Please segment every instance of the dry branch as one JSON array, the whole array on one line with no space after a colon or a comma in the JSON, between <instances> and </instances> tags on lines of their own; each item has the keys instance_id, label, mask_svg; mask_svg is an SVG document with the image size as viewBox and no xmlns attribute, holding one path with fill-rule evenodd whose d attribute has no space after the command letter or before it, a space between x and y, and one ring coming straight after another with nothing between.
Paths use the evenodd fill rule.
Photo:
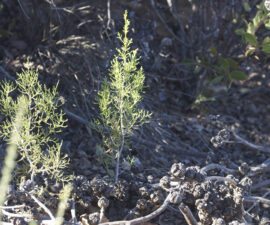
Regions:
<instances>
[{"instance_id":1,"label":"dry branch","mask_svg":"<svg viewBox=\"0 0 270 225\"><path fill-rule=\"evenodd\" d=\"M248 202L259 203L270 205L270 200L266 199L262 197L252 196L246 196L245 198L244 196L244 201Z\"/></svg>"},{"instance_id":2,"label":"dry branch","mask_svg":"<svg viewBox=\"0 0 270 225\"><path fill-rule=\"evenodd\" d=\"M236 171L232 169L229 169L224 166L217 164L213 164L215 163L211 164L210 164L204 167L200 170L202 172L200 173L206 174L207 172L207 171L215 169L219 169L227 173L228 174L235 174Z\"/></svg>"},{"instance_id":3,"label":"dry branch","mask_svg":"<svg viewBox=\"0 0 270 225\"><path fill-rule=\"evenodd\" d=\"M236 140L241 143L249 147L263 152L270 153L270 148L268 147L254 144L244 139L238 135L233 131L232 132L232 133Z\"/></svg>"},{"instance_id":4,"label":"dry branch","mask_svg":"<svg viewBox=\"0 0 270 225\"><path fill-rule=\"evenodd\" d=\"M168 206L171 200L172 195L170 192L163 203L158 209L146 216L138 218L128 221L120 221L110 222L102 223L99 225L132 225L144 223L151 220L152 219L156 217L164 211Z\"/></svg>"},{"instance_id":5,"label":"dry branch","mask_svg":"<svg viewBox=\"0 0 270 225\"><path fill-rule=\"evenodd\" d=\"M193 215L188 206L183 203L182 202L179 206L179 209L184 216L185 219L188 224L189 225L196 225L198 224L196 220Z\"/></svg>"}]
</instances>

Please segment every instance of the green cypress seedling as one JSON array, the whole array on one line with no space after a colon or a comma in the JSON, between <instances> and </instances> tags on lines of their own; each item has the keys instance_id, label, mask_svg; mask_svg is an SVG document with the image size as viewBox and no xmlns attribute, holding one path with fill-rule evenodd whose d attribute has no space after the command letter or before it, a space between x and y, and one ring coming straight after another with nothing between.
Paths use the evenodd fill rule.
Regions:
<instances>
[{"instance_id":1,"label":"green cypress seedling","mask_svg":"<svg viewBox=\"0 0 270 225\"><path fill-rule=\"evenodd\" d=\"M119 49L117 49L117 54L112 61L109 73L109 79L105 78L100 91L98 93L97 101L99 106L100 114L99 119L95 120L95 128L101 133L105 147L107 148L106 153L105 164L115 164L115 182L118 182L120 160L123 150L129 148L127 138L133 134L135 128L139 127L144 124L151 115L144 110L139 108L138 105L142 98L141 94L143 90L145 78L142 66L139 69L139 58L137 54L138 49L131 50L132 39L127 38L130 22L127 17L127 11L124 12L124 21L123 36L118 32L118 38L123 46ZM100 146L101 151L105 152Z\"/></svg>"},{"instance_id":2,"label":"green cypress seedling","mask_svg":"<svg viewBox=\"0 0 270 225\"><path fill-rule=\"evenodd\" d=\"M29 68L18 74L18 78L15 83L7 81L2 82L0 86L0 113L4 116L4 120L0 130L0 134L3 139L8 141L11 136L13 128L15 127L15 121L16 113L21 106L20 104L22 97L24 101L25 112L21 118L21 125L20 130L17 131L19 138L17 142L12 144L17 144L17 150L19 154L19 161L22 161L23 167L19 169L17 168L16 172L24 177L30 173L32 182L37 174L49 176L52 179L58 181L65 181L69 179L69 177L64 175L63 171L68 165L68 160L66 156L62 157L60 151L62 143L56 136L56 134L61 132L65 126L66 120L64 117L64 113L59 109L62 104L57 96L57 85L51 89L41 85L38 79L38 72Z\"/></svg>"},{"instance_id":3,"label":"green cypress seedling","mask_svg":"<svg viewBox=\"0 0 270 225\"><path fill-rule=\"evenodd\" d=\"M19 134L17 131L21 129L21 122L20 118L24 116L25 106L24 108L25 98L21 98L18 100L21 105L16 113L14 121L14 126L12 129L9 141L9 145L8 145L6 154L2 170L1 169L0 188L1 192L0 199L0 207L3 206L8 189L9 183L11 181L12 177L12 173L16 163L15 163L17 155L17 147L16 143L18 142L19 138ZM0 222L2 219L2 212L0 209Z\"/></svg>"}]
</instances>

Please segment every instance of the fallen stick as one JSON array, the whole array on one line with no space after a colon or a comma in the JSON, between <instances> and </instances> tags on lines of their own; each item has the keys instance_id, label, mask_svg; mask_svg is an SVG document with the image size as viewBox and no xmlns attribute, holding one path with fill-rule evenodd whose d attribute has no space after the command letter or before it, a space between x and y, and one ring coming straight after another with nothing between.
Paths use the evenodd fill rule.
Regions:
<instances>
[{"instance_id":1,"label":"fallen stick","mask_svg":"<svg viewBox=\"0 0 270 225\"><path fill-rule=\"evenodd\" d=\"M252 196L246 196L245 198L244 196L244 201L248 202L259 203L270 205L270 200L266 199L262 197Z\"/></svg>"},{"instance_id":2,"label":"fallen stick","mask_svg":"<svg viewBox=\"0 0 270 225\"><path fill-rule=\"evenodd\" d=\"M189 225L198 225L198 224L196 220L193 215L188 206L183 203L182 202L179 206L179 209L183 215L185 219L188 224Z\"/></svg>"},{"instance_id":3,"label":"fallen stick","mask_svg":"<svg viewBox=\"0 0 270 225\"><path fill-rule=\"evenodd\" d=\"M156 217L164 211L168 206L171 200L172 195L170 192L163 203L158 209L146 216L138 218L128 221L121 221L109 222L98 224L101 225L133 225L137 224L144 223Z\"/></svg>"},{"instance_id":4,"label":"fallen stick","mask_svg":"<svg viewBox=\"0 0 270 225\"><path fill-rule=\"evenodd\" d=\"M50 210L40 201L33 195L31 193L24 191L17 191L20 193L25 193L25 194L30 196L44 211L48 214L51 219L51 220L55 222L55 218Z\"/></svg>"},{"instance_id":5,"label":"fallen stick","mask_svg":"<svg viewBox=\"0 0 270 225\"><path fill-rule=\"evenodd\" d=\"M245 145L250 147L251 148L256 149L263 152L270 153L270 148L268 147L254 144L244 139L238 135L233 131L232 132L232 133L236 140Z\"/></svg>"},{"instance_id":6,"label":"fallen stick","mask_svg":"<svg viewBox=\"0 0 270 225\"><path fill-rule=\"evenodd\" d=\"M12 218L22 218L33 219L33 215L29 214L23 214L15 213L11 213L3 209L1 209L3 215L5 215Z\"/></svg>"},{"instance_id":7,"label":"fallen stick","mask_svg":"<svg viewBox=\"0 0 270 225\"><path fill-rule=\"evenodd\" d=\"M248 175L249 176L254 176L260 173L267 172L269 172L270 170L270 158L266 160L262 163L254 167L251 167L250 170L251 170Z\"/></svg>"},{"instance_id":8,"label":"fallen stick","mask_svg":"<svg viewBox=\"0 0 270 225\"><path fill-rule=\"evenodd\" d=\"M8 209L13 209L22 208L26 206L27 205L23 204L21 205L7 206L0 206L0 209L5 209L3 210Z\"/></svg>"},{"instance_id":9,"label":"fallen stick","mask_svg":"<svg viewBox=\"0 0 270 225\"><path fill-rule=\"evenodd\" d=\"M210 180L217 180L219 182L227 182L231 184L235 187L237 186L237 183L232 179L227 177L215 176L208 176L210 177L206 177L205 180L205 181Z\"/></svg>"},{"instance_id":10,"label":"fallen stick","mask_svg":"<svg viewBox=\"0 0 270 225\"><path fill-rule=\"evenodd\" d=\"M252 206L248 208L250 209L246 210L246 212L250 212L258 203L259 202L254 202ZM269 193L270 195L270 191L266 192L263 196L263 198L267 196Z\"/></svg>"},{"instance_id":11,"label":"fallen stick","mask_svg":"<svg viewBox=\"0 0 270 225\"><path fill-rule=\"evenodd\" d=\"M207 171L215 169L219 169L228 174L235 174L236 171L232 169L229 169L222 165L216 164L212 163L214 164L210 164L204 167L200 170L201 173L206 174L207 172Z\"/></svg>"}]
</instances>

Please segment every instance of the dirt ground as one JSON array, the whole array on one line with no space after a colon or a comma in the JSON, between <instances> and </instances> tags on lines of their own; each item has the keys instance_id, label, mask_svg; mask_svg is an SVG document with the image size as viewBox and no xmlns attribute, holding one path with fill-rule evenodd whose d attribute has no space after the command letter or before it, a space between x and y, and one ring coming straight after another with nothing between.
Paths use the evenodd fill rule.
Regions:
<instances>
[{"instance_id":1,"label":"dirt ground","mask_svg":"<svg viewBox=\"0 0 270 225\"><path fill-rule=\"evenodd\" d=\"M38 68L40 81L50 87L59 82L59 93L65 99L64 110L68 119L68 128L62 133L63 145L63 153L67 153L71 160L69 172L74 174L72 199L75 204L77 220L84 224L97 224L100 210L99 201L103 197L110 201L105 211L104 222L136 219L147 215L165 205L172 193L179 193L161 213L153 216L151 220L140 224L174 225L179 224L241 224L270 224L270 157L270 92L269 59L263 55L256 57L244 57L245 45L234 32L237 28L245 26L243 22L232 23L233 15L237 13L251 19L256 11L256 5L261 1L250 1L251 11L245 12L242 1L176 1L170 9L170 1L160 0L126 0L112 1L109 9L106 1L61 0L47 1L28 0L14 1L2 0L0 12L0 79L16 79L16 73L21 71L28 59L33 63L33 68ZM109 66L119 44L116 34L123 29L123 11L128 10L131 23L130 37L133 38L133 47L138 49L146 79L146 86L141 107L151 112L152 116L150 123L137 130L132 137L132 150L128 153L135 157L135 163L131 165L122 164L119 184L115 184L98 159L97 144L102 144L101 136L89 127L89 122L98 116L98 108L94 101L104 77L108 75ZM206 68L196 71L181 63L185 59L194 59L200 55L206 55L211 63L216 63L209 53L210 46L214 46L220 55L234 59L248 76L247 80L233 82L229 90L224 82L215 86L209 84L209 79L214 76L213 71ZM41 215L47 216L45 212L38 209L33 201L23 196L11 196L7 205L25 204L24 212L31 212L38 220L42 220ZM59 190L57 184L50 184L40 200L54 213L58 201L54 194ZM27 223L25 219L5 215L4 219L8 222L19 224ZM204 101L198 101L201 94L208 92L208 98ZM191 213L197 222L188 221L185 217ZM66 211L65 220L71 221L70 209ZM192 213L183 212L183 207L188 207ZM107 19L110 12L111 20Z\"/></svg>"}]
</instances>

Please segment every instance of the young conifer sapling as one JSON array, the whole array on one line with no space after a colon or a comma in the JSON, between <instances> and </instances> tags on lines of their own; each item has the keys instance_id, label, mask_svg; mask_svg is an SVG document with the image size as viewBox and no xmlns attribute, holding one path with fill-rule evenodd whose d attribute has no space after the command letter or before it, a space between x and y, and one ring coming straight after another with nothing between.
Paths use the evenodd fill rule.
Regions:
<instances>
[{"instance_id":1,"label":"young conifer sapling","mask_svg":"<svg viewBox=\"0 0 270 225\"><path fill-rule=\"evenodd\" d=\"M18 167L16 172L23 176L19 178L27 177L30 172L31 175L31 181L34 182L34 178L37 174L49 176L52 179L58 181L65 181L69 179L68 177L64 175L64 170L68 165L68 159L61 156L60 151L62 143L57 137L57 134L65 127L66 119L64 118L64 114L60 108L62 104L57 96L57 86L50 89L43 85L42 86L38 80L38 72L29 68L18 74L18 78L15 83L7 81L2 82L0 85L0 112L4 117L3 123L1 124L0 135L4 140L9 141L16 123L16 114L21 107L24 107L24 113L20 120L20 130L16 130L18 136L16 144L22 166L20 169Z\"/></svg>"},{"instance_id":2,"label":"young conifer sapling","mask_svg":"<svg viewBox=\"0 0 270 225\"><path fill-rule=\"evenodd\" d=\"M97 101L99 106L100 114L99 119L94 121L96 125L94 126L102 135L104 144L108 150L107 152L113 156L115 167L115 182L118 183L119 170L120 162L123 150L128 148L128 142L126 139L132 135L135 129L143 125L150 118L151 114L144 110L139 108L138 105L142 99L141 94L143 90L145 78L143 68L139 66L139 58L137 55L138 49L131 50L132 39L127 38L130 22L127 17L127 11L124 12L124 21L123 36L118 32L118 38L122 45L120 49L117 49L117 53L112 61L109 73L109 79L105 78L100 91L98 93Z\"/></svg>"}]
</instances>

